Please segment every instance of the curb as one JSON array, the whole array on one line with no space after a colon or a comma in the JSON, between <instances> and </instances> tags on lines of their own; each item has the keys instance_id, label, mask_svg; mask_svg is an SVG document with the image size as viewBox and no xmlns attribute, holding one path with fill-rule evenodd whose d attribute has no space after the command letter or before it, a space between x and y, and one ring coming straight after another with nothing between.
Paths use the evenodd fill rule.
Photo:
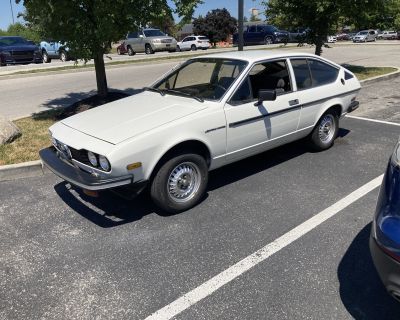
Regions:
<instances>
[{"instance_id":1,"label":"curb","mask_svg":"<svg viewBox=\"0 0 400 320\"><path fill-rule=\"evenodd\" d=\"M35 160L37 161L32 161L16 164L0 166L0 181L4 181L13 180L21 178L33 177L42 175L49 171L47 168L43 167L41 160Z\"/></svg>"},{"instance_id":2,"label":"curb","mask_svg":"<svg viewBox=\"0 0 400 320\"><path fill-rule=\"evenodd\" d=\"M37 161L32 161L16 164L0 166L0 181L6 181L13 180L21 178L33 177L43 175L48 172L51 172L42 164L41 160L35 160ZM371 84L377 82L394 78L400 76L400 68L394 67L398 70L388 74L378 76L360 81L361 84Z\"/></svg>"}]
</instances>

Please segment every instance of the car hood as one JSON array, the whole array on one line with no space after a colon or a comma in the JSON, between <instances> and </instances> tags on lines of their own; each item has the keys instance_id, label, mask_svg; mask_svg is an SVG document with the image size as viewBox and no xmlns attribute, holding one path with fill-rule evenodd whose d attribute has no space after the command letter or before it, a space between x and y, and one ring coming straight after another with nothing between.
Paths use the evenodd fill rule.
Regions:
<instances>
[{"instance_id":1,"label":"car hood","mask_svg":"<svg viewBox=\"0 0 400 320\"><path fill-rule=\"evenodd\" d=\"M63 124L74 129L91 136L113 144L117 144L123 141L164 125L171 122L190 115L206 108L205 104L194 99L169 95L162 96L158 93L145 91L136 95L109 103L62 120Z\"/></svg>"},{"instance_id":2,"label":"car hood","mask_svg":"<svg viewBox=\"0 0 400 320\"><path fill-rule=\"evenodd\" d=\"M0 51L32 51L39 50L37 46L29 44L22 44L20 45L0 46Z\"/></svg>"}]
</instances>

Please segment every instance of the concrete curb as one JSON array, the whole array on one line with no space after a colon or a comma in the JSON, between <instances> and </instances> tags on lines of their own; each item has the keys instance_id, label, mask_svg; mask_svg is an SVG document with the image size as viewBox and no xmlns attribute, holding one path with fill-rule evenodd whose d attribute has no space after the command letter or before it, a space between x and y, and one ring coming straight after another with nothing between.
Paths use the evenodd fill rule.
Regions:
<instances>
[{"instance_id":1,"label":"concrete curb","mask_svg":"<svg viewBox=\"0 0 400 320\"><path fill-rule=\"evenodd\" d=\"M21 178L33 177L42 175L47 172L49 172L47 168L43 167L42 163L39 159L35 161L31 161L17 164L15 164L0 166L0 181L4 181L13 180Z\"/></svg>"},{"instance_id":2,"label":"concrete curb","mask_svg":"<svg viewBox=\"0 0 400 320\"><path fill-rule=\"evenodd\" d=\"M43 175L48 172L51 172L44 166L43 166L40 160L35 160L37 161L33 161L16 164L0 166L0 181L4 181L13 180L21 178L33 177ZM394 78L400 76L400 68L394 67L398 70L388 74L378 76L360 81L361 84L369 84L377 82Z\"/></svg>"}]
</instances>

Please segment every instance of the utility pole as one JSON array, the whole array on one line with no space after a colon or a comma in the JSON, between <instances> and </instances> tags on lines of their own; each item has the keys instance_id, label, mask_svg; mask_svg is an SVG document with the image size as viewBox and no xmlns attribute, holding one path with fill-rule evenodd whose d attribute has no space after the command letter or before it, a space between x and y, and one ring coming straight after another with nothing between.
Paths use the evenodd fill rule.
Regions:
<instances>
[{"instance_id":1,"label":"utility pole","mask_svg":"<svg viewBox=\"0 0 400 320\"><path fill-rule=\"evenodd\" d=\"M10 6L12 17L13 24L15 24L14 16L12 4L12 0L10 0Z\"/></svg>"},{"instance_id":2,"label":"utility pole","mask_svg":"<svg viewBox=\"0 0 400 320\"><path fill-rule=\"evenodd\" d=\"M238 51L243 51L244 40L243 35L243 28L244 10L244 1L242 0L238 0Z\"/></svg>"}]
</instances>

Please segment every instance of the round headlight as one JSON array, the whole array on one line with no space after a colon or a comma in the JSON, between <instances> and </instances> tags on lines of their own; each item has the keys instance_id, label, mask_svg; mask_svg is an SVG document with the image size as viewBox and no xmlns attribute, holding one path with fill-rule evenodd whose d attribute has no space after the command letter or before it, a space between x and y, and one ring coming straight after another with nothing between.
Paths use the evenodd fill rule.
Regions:
<instances>
[{"instance_id":1,"label":"round headlight","mask_svg":"<svg viewBox=\"0 0 400 320\"><path fill-rule=\"evenodd\" d=\"M89 160L92 165L92 166L97 167L98 163L97 158L93 152L89 151L88 151L87 155Z\"/></svg>"},{"instance_id":2,"label":"round headlight","mask_svg":"<svg viewBox=\"0 0 400 320\"><path fill-rule=\"evenodd\" d=\"M105 171L110 171L110 164L106 157L101 155L99 157L99 163L101 168Z\"/></svg>"},{"instance_id":3,"label":"round headlight","mask_svg":"<svg viewBox=\"0 0 400 320\"><path fill-rule=\"evenodd\" d=\"M69 159L72 159L72 155L70 149L67 145L64 144L63 146L63 150L65 154L66 154Z\"/></svg>"}]
</instances>

